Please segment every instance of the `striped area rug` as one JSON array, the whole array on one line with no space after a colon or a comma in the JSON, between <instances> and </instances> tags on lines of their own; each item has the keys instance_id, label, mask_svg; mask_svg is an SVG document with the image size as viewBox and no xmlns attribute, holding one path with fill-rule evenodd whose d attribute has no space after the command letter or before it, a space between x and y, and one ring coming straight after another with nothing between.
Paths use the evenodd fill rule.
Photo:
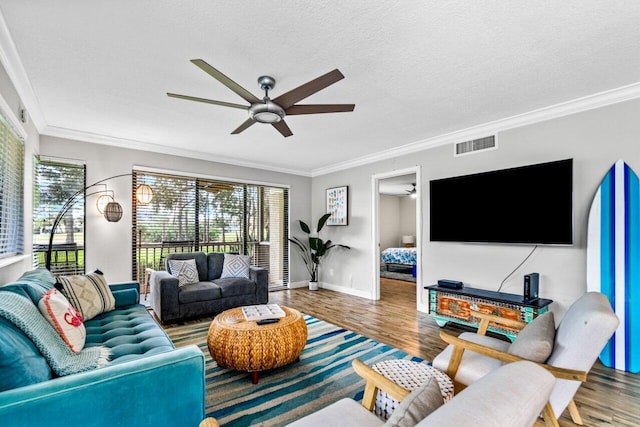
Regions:
<instances>
[{"instance_id":1,"label":"striped area rug","mask_svg":"<svg viewBox=\"0 0 640 427\"><path fill-rule=\"evenodd\" d=\"M215 417L222 426L279 426L287 424L344 397L350 397L360 402L365 382L351 369L351 361L356 357L369 365L388 359L402 359L423 361L419 358L411 356L404 352L313 317L304 315L308 328L308 340L299 362L277 369L261 372L258 385L251 384L251 374L220 368L210 357L206 343L210 320L167 328L167 332L177 347L192 344L198 345L204 354L206 361L206 415Z\"/></svg>"}]
</instances>

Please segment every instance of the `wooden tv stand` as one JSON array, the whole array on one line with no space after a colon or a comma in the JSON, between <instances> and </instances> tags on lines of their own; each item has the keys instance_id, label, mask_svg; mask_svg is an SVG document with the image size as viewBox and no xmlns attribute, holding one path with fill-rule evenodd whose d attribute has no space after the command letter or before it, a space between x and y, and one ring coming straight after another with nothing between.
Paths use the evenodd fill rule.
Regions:
<instances>
[{"instance_id":1,"label":"wooden tv stand","mask_svg":"<svg viewBox=\"0 0 640 427\"><path fill-rule=\"evenodd\" d=\"M525 302L522 295L510 294L466 287L455 289L433 285L424 287L429 293L428 313L433 317L438 325L442 327L448 322L453 322L477 328L480 320L473 316L471 309L529 323L536 317L548 311L548 306L554 301L547 299L539 299ZM494 324L490 324L488 330L496 333L503 334L513 341L517 334L517 330Z\"/></svg>"}]
</instances>

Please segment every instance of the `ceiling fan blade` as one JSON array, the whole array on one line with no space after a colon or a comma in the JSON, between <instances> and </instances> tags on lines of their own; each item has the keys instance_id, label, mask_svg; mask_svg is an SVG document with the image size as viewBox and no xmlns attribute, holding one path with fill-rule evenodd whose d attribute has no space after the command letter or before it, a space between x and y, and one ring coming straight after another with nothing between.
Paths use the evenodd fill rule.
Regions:
<instances>
[{"instance_id":1,"label":"ceiling fan blade","mask_svg":"<svg viewBox=\"0 0 640 427\"><path fill-rule=\"evenodd\" d=\"M201 59L194 59L190 61L233 91L248 102L252 104L262 102L261 100L225 75Z\"/></svg>"},{"instance_id":2,"label":"ceiling fan blade","mask_svg":"<svg viewBox=\"0 0 640 427\"><path fill-rule=\"evenodd\" d=\"M355 109L355 104L309 104L307 105L293 105L286 110L286 115L294 115L311 114L324 113L347 112L351 112Z\"/></svg>"},{"instance_id":3,"label":"ceiling fan blade","mask_svg":"<svg viewBox=\"0 0 640 427\"><path fill-rule=\"evenodd\" d=\"M319 91L344 78L344 76L337 68L335 70L308 82L274 99L272 101L281 106L285 109L287 109L299 101Z\"/></svg>"},{"instance_id":4,"label":"ceiling fan blade","mask_svg":"<svg viewBox=\"0 0 640 427\"><path fill-rule=\"evenodd\" d=\"M287 137L293 135L293 134L288 126L284 120L282 120L276 123L272 123L272 126L278 130L284 137Z\"/></svg>"},{"instance_id":5,"label":"ceiling fan blade","mask_svg":"<svg viewBox=\"0 0 640 427\"><path fill-rule=\"evenodd\" d=\"M168 96L171 97L188 100L218 105L235 108L246 110L248 110L248 106L232 103L220 101L213 100L202 98L190 96L171 93L167 93Z\"/></svg>"},{"instance_id":6,"label":"ceiling fan blade","mask_svg":"<svg viewBox=\"0 0 640 427\"><path fill-rule=\"evenodd\" d=\"M245 130L254 124L255 122L251 117L244 122L230 134L238 134Z\"/></svg>"}]
</instances>

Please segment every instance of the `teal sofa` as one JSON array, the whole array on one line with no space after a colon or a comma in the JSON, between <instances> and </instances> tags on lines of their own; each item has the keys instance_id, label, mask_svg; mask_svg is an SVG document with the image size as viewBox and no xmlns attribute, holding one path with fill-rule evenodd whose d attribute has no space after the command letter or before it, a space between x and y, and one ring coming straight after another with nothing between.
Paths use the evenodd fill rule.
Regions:
<instances>
[{"instance_id":1,"label":"teal sofa","mask_svg":"<svg viewBox=\"0 0 640 427\"><path fill-rule=\"evenodd\" d=\"M0 317L0 425L4 427L46 426L51 427L90 426L197 426L204 416L205 397L204 356L196 345L176 349L164 331L139 301L139 283L109 284L116 301L116 309L84 322L87 333L85 348L96 346L108 347L111 354L109 363L105 366L60 377L55 375L36 346L22 331L6 318ZM17 281L0 287L0 303L7 292L17 293L35 300L55 283L55 279L47 270L37 269L26 273Z\"/></svg>"}]
</instances>

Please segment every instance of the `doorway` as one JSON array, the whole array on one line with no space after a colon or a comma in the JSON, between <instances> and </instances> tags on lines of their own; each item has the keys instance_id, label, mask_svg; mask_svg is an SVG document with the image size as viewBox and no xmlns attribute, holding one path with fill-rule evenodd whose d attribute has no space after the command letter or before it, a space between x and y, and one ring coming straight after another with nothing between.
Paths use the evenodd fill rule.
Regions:
<instances>
[{"instance_id":1,"label":"doorway","mask_svg":"<svg viewBox=\"0 0 640 427\"><path fill-rule=\"evenodd\" d=\"M372 196L373 204L372 223L374 270L373 275L374 279L372 295L372 299L379 300L381 295L380 287L381 265L386 271L386 265L393 271L415 275L416 309L426 311L426 304L422 303L420 298L422 283L422 259L421 199L420 167L416 166L410 168L372 175ZM384 256L389 264L382 261L382 252L386 249ZM415 268L410 261L411 256L415 256Z\"/></svg>"}]
</instances>

